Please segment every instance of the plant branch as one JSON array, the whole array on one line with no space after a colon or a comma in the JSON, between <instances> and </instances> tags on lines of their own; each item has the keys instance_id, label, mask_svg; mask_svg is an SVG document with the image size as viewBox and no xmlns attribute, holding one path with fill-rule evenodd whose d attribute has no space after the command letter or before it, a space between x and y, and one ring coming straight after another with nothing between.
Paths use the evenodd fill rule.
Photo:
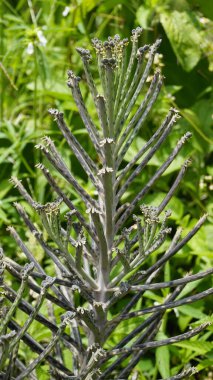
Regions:
<instances>
[{"instance_id":1,"label":"plant branch","mask_svg":"<svg viewBox=\"0 0 213 380\"><path fill-rule=\"evenodd\" d=\"M192 134L188 132L178 141L176 146L170 155L167 159L155 173L153 176L144 187L138 194L130 204L128 208L122 215L118 221L116 225L116 232L121 228L131 214L134 209L138 203L150 189L152 187L156 180L160 178L161 176L166 170L174 160L177 155L183 146L184 144L192 135ZM188 165L188 160L186 160L184 164L184 165Z\"/></svg>"},{"instance_id":2,"label":"plant branch","mask_svg":"<svg viewBox=\"0 0 213 380\"><path fill-rule=\"evenodd\" d=\"M211 326L209 322L202 324L198 327L187 332L170 338L159 341L153 341L142 344L128 348L114 349L106 353L108 354L105 354L109 357L116 355L120 355L124 353L135 352L137 352L143 349L146 350L159 347L176 343L185 340L189 339L192 337L197 335L209 326Z\"/></svg>"}]
</instances>

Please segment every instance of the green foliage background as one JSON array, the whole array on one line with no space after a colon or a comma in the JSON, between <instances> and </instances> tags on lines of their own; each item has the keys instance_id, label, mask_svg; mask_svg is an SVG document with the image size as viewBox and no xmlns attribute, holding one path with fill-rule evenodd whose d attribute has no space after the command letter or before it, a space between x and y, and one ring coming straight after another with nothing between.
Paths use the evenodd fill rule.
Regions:
<instances>
[{"instance_id":1,"label":"green foliage background","mask_svg":"<svg viewBox=\"0 0 213 380\"><path fill-rule=\"evenodd\" d=\"M165 76L165 85L158 102L149 118L145 132L141 132L125 159L130 160L154 127L158 125L167 112L170 106L175 106L183 117L175 128L167 143L150 163L148 169L128 191L126 198L130 197L162 162L176 142L178 137L188 130L193 131L193 137L180 156L157 184L154 191L147 196L145 203L156 204L163 198L184 158L188 156L192 157L193 162L185 177L184 182L169 205L173 212L171 224L184 226L184 235L204 212L209 212L208 222L190 243L177 256L173 263L174 267L167 266L164 275L165 280L180 275L192 267L194 272L205 269L211 265L213 248L211 223L213 218L213 202L211 197L213 169L211 165L212 159L212 119L213 25L213 3L209 0L133 0L113 1L81 0L76 1L54 0L50 1L34 0L2 0L0 4L0 77L1 89L0 112L0 237L8 255L17 256L21 262L22 256L5 230L9 223L19 227L20 222L12 203L20 199L19 195L8 181L12 175L16 176L26 184L39 202L44 203L53 198L44 179L34 166L40 160L39 153L33 148L39 138L47 134L53 138L74 173L90 193L90 187L73 156L48 115L47 110L50 106L64 111L67 121L82 144L90 151L90 145L66 84L66 71L69 67L77 74L81 75L82 69L79 57L75 51L75 47L91 48L90 40L94 37L103 38L119 33L122 37L129 37L131 29L139 25L144 28L141 44L153 42L158 36L163 39L156 64L160 65ZM160 347L156 353L156 364L153 368L152 353L137 368L140 374L140 379L167 377L176 372L185 363L199 364L200 374L196 379L205 379L213 361L213 350L210 341L212 332L208 331L199 342L184 342L170 348ZM192 305L179 308L178 327L182 332L190 322L195 323L209 316L212 311L210 299ZM91 115L95 118L91 100L85 86L84 93ZM116 339L121 338L132 326L123 325ZM156 300L150 291L147 297L159 303L165 295L163 291ZM40 335L37 339L45 339L45 329L36 330ZM25 232L25 238L31 246L36 243ZM35 253L42 263L43 255L35 246ZM40 378L45 380L45 369L41 369ZM160 334L164 334L167 323L166 319ZM193 287L205 286L193 283ZM29 356L31 352L24 352Z\"/></svg>"}]
</instances>

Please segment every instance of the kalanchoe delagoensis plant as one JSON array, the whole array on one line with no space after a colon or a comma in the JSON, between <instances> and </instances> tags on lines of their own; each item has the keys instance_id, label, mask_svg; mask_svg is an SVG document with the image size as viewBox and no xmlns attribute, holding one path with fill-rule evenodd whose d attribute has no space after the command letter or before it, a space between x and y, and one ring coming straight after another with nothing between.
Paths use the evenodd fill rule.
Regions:
<instances>
[{"instance_id":1,"label":"kalanchoe delagoensis plant","mask_svg":"<svg viewBox=\"0 0 213 380\"><path fill-rule=\"evenodd\" d=\"M37 147L49 163L74 190L83 203L80 212L71 196L59 184L53 173L40 162L37 166L43 173L55 196L55 201L43 205L34 200L18 178L11 179L22 196L40 217L42 228L38 229L21 204L14 204L21 218L53 265L54 277L49 277L44 269L36 259L33 251L26 245L17 231L12 226L8 229L28 261L23 268L0 251L1 293L0 364L0 379L37 379L36 368L43 363L47 363L51 379L99 380L137 379L134 369L147 351L194 337L208 327L207 323L161 340L155 339L167 310L197 301L213 293L212 288L187 296L179 296L186 284L213 274L213 269L165 282L159 279L166 263L194 236L206 220L205 214L188 234L182 238L180 228L173 232L166 222L172 213L166 207L182 179L191 160L185 161L165 198L155 207L145 204L144 198L173 161L191 136L189 132L182 136L166 160L146 182L141 185L141 190L130 199L129 203L124 203L123 199L127 189L141 173L157 151L166 140L179 116L177 109L171 108L159 127L128 164L124 165L125 156L144 124L161 90L163 78L159 70L153 73L153 61L161 41L157 40L153 45L138 46L141 28L132 31L130 56L128 60L128 39L121 40L118 35L103 42L97 39L92 40L96 53L100 84L93 79L90 64L92 57L90 51L81 48L77 49L82 59L86 81L98 116L98 124L93 121L83 99L80 86L80 78L68 71L68 84L96 154L95 161L84 149L65 122L63 113L55 109L49 110L71 150L77 158L93 187L95 196L91 196L71 173L61 155L50 138L45 136ZM163 303L139 309L135 307L146 292L164 289L171 289ZM109 341L122 323L140 316L137 326L117 343L113 345ZM35 320L50 332L50 339L42 344L34 339L29 330ZM189 377L197 369L189 367L169 378L175 380ZM8 272L21 284L16 292L3 277L4 272ZM20 354L20 346L24 344L35 354L29 363ZM21 325L15 317L18 309L23 311L27 317ZM69 351L72 365L64 361L64 350ZM163 249L167 236L172 233L170 244ZM37 296L33 305L29 302L32 291ZM68 210L62 219L61 204ZM47 308L46 314L41 309L42 305ZM160 255L153 254L160 249ZM62 319L59 323L58 313Z\"/></svg>"}]
</instances>

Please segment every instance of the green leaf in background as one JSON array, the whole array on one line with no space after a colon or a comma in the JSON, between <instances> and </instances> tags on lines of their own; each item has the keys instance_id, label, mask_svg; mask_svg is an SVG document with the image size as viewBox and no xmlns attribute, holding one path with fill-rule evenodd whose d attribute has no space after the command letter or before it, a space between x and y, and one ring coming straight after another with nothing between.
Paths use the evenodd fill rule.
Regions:
<instances>
[{"instance_id":1,"label":"green leaf in background","mask_svg":"<svg viewBox=\"0 0 213 380\"><path fill-rule=\"evenodd\" d=\"M168 346L161 346L163 347L158 347L156 350L156 361L157 367L163 379L164 378L168 378L170 375L170 354ZM168 338L161 332L157 334L157 339L161 339Z\"/></svg>"},{"instance_id":2,"label":"green leaf in background","mask_svg":"<svg viewBox=\"0 0 213 380\"><path fill-rule=\"evenodd\" d=\"M173 220L180 220L183 216L184 208L182 202L177 197L173 197L170 201L167 206L167 209L171 209L172 210L172 214L170 218ZM144 203L154 206L159 205L163 200L166 195L166 193L160 192L156 193L154 193L147 196Z\"/></svg>"},{"instance_id":3,"label":"green leaf in background","mask_svg":"<svg viewBox=\"0 0 213 380\"><path fill-rule=\"evenodd\" d=\"M213 332L213 314L204 318L199 319L199 320L192 323L191 322L191 327L193 328L200 325L201 324L206 323L210 323L209 330L212 330Z\"/></svg>"},{"instance_id":4,"label":"green leaf in background","mask_svg":"<svg viewBox=\"0 0 213 380\"><path fill-rule=\"evenodd\" d=\"M145 29L149 29L150 27L150 23L153 12L153 9L149 7L142 5L138 8L136 15L137 20L139 24L140 25Z\"/></svg>"},{"instance_id":5,"label":"green leaf in background","mask_svg":"<svg viewBox=\"0 0 213 380\"><path fill-rule=\"evenodd\" d=\"M198 30L195 26L190 16L187 12L179 12L175 10L169 13L162 13L160 16L160 20L175 53L183 69L187 71L191 71L195 67L199 60L201 56L201 37Z\"/></svg>"},{"instance_id":6,"label":"green leaf in background","mask_svg":"<svg viewBox=\"0 0 213 380\"><path fill-rule=\"evenodd\" d=\"M194 351L201 355L203 355L207 352L213 349L213 343L209 342L199 341L183 341L185 342L180 342L175 344L175 346L187 349L191 351Z\"/></svg>"},{"instance_id":7,"label":"green leaf in background","mask_svg":"<svg viewBox=\"0 0 213 380\"><path fill-rule=\"evenodd\" d=\"M146 373L145 374L148 372L151 373L154 369L152 361L150 358L143 358L143 360L140 360L140 361L137 366L137 368L140 372L140 376L142 376L138 379L142 380L146 380L147 378L142 374Z\"/></svg>"},{"instance_id":8,"label":"green leaf in background","mask_svg":"<svg viewBox=\"0 0 213 380\"><path fill-rule=\"evenodd\" d=\"M84 16L98 5L99 5L99 1L95 0L85 0L81 2L82 10Z\"/></svg>"},{"instance_id":9,"label":"green leaf in background","mask_svg":"<svg viewBox=\"0 0 213 380\"><path fill-rule=\"evenodd\" d=\"M203 258L206 257L210 257L208 258L212 259L212 243L211 245L212 240L213 239L209 240L210 239L209 235L210 231L206 230L206 228L204 228L197 232L196 239L193 240L193 239L188 242L188 247L190 247L191 251L192 254L197 255ZM191 220L187 227L186 227L184 231L187 232L189 231L190 226L192 226L194 221L195 220ZM185 290L187 287L186 285ZM208 236L207 234L208 231Z\"/></svg>"},{"instance_id":10,"label":"green leaf in background","mask_svg":"<svg viewBox=\"0 0 213 380\"><path fill-rule=\"evenodd\" d=\"M49 378L49 366L47 365L43 365L39 366L36 370L36 373L39 379L42 380L48 380Z\"/></svg>"},{"instance_id":11,"label":"green leaf in background","mask_svg":"<svg viewBox=\"0 0 213 380\"><path fill-rule=\"evenodd\" d=\"M211 139L203 133L202 128L203 130L202 125L200 121L198 115L198 111L197 114L193 111L189 109L183 109L182 108L181 113L184 118L196 131L205 141L206 142L210 144L212 143ZM208 107L207 109L208 103L206 102L207 103L205 108L206 116L205 124L203 125L207 125L206 121L207 121L209 116L207 112L208 112ZM200 119L202 116L201 114L201 116Z\"/></svg>"},{"instance_id":12,"label":"green leaf in background","mask_svg":"<svg viewBox=\"0 0 213 380\"><path fill-rule=\"evenodd\" d=\"M180 306L178 309L180 312L193 318L202 319L200 318L205 318L206 316L201 310L196 307L189 305L182 305L184 306Z\"/></svg>"}]
</instances>

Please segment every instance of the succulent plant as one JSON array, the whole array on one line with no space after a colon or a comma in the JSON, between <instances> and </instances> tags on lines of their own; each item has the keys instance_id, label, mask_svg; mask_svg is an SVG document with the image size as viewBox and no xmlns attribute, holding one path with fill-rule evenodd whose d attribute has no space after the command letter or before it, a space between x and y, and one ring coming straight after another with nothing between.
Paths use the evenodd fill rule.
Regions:
<instances>
[{"instance_id":1,"label":"succulent plant","mask_svg":"<svg viewBox=\"0 0 213 380\"><path fill-rule=\"evenodd\" d=\"M104 42L95 39L91 42L96 52L99 80L94 80L90 63L92 59L90 51L82 48L77 49L83 62L84 74L97 114L98 124L93 121L83 99L78 77L69 70L67 83L93 146L94 158L85 150L66 123L63 113L51 108L48 113L53 116L63 136L91 183L92 189L90 195L73 175L52 140L45 136L37 146L48 163L48 168L41 162L37 166L43 173L55 196L55 201L43 205L34 200L17 177L11 180L27 203L33 208L40 218L41 228L34 223L20 202L14 205L24 223L51 262L55 277L48 276L45 269L36 258L33 252L13 227L7 228L26 257L28 263L23 267L5 255L1 249L0 261L2 297L1 295L0 373L1 379L37 379L36 368L43 362L49 364L50 379L103 380L135 379L134 368L148 350L188 339L198 334L208 327L209 322L177 335L165 339L155 340L167 310L199 300L213 293L212 288L186 297L181 293L186 284L213 274L213 269L169 281L158 281L166 263L192 238L205 222L206 215L202 216L195 226L185 237L181 238L181 227L174 231L167 225L171 212L166 208L182 179L190 162L189 158L184 162L165 198L155 207L142 203L145 196L175 159L183 146L192 135L188 132L181 137L168 157L128 203L123 201L127 189L140 175L156 152L166 140L180 114L172 107L160 126L140 148L134 158L126 165L125 156L135 138L144 125L150 112L158 97L163 83L163 77L159 69L153 72L153 61L161 41L157 40L153 45L138 46L141 28L132 31L130 58L127 48L129 41L116 35ZM136 309L135 306L147 290L158 290L168 288L170 292L162 304ZM113 346L109 341L120 324L135 317L139 317L135 328ZM44 325L52 335L49 342L38 343L28 331L35 320ZM71 186L81 201L80 211L65 187L54 176L54 169ZM19 355L20 341L38 355L29 363ZM169 379L180 379L190 376L196 369L189 367ZM6 271L21 284L17 290L7 284L7 274L3 277ZM15 314L19 308L28 316L21 326ZM72 367L64 362L64 350L69 351L72 359ZM32 292L37 295L32 305ZM65 214L61 212L62 203L66 209ZM46 315L40 308L46 307ZM58 324L59 314L62 320ZM167 238L170 233L172 238Z\"/></svg>"}]
</instances>

